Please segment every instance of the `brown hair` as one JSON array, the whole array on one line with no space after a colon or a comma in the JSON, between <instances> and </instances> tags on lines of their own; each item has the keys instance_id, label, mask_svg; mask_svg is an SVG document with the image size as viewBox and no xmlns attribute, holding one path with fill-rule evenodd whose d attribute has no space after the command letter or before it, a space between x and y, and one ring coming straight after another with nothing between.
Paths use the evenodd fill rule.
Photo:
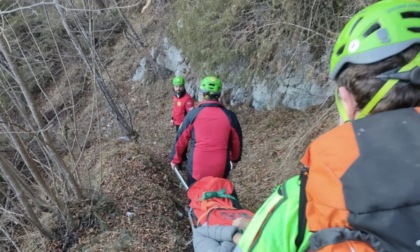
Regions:
<instances>
[{"instance_id":1,"label":"brown hair","mask_svg":"<svg viewBox=\"0 0 420 252\"><path fill-rule=\"evenodd\" d=\"M411 61L420 51L420 45L415 45L396 55L376 63L365 65L348 64L348 65L340 74L337 80L339 87L343 86L347 88L354 97L359 110L363 109L371 99L385 83L386 81L376 78L376 76L389 70L402 67ZM420 85L411 84L403 81L399 81L382 99L370 113L371 114L389 110L420 106Z\"/></svg>"}]
</instances>

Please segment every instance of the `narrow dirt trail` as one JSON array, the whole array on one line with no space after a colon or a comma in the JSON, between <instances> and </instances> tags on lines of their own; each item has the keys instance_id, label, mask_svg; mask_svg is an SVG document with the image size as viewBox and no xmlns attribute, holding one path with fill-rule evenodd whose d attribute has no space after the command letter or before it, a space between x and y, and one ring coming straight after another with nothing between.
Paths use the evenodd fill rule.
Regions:
<instances>
[{"instance_id":1,"label":"narrow dirt trail","mask_svg":"<svg viewBox=\"0 0 420 252\"><path fill-rule=\"evenodd\" d=\"M92 235L87 243L75 247L73 251L89 248L93 251L137 251L190 251L192 234L184 208L188 202L185 190L181 186L170 166L169 154L175 135L175 129L169 125L171 106L171 86L160 83L160 92L156 92L156 87L144 86L132 92L132 102L128 105L133 114L133 123L140 136L137 142L118 142L118 134L111 140L104 142L102 147L105 151L100 164L106 169L100 190L108 196L111 204L104 204L101 218L107 225L103 231ZM256 111L249 107L241 106L230 108L237 114L242 127L244 138L244 147L242 160L230 176L238 194L242 206L255 212L275 186L299 171L299 159L310 140L335 124L334 116L327 120L327 115L334 110L330 102L328 106L309 109L305 112L287 109L280 109L273 111Z\"/></svg>"}]
</instances>

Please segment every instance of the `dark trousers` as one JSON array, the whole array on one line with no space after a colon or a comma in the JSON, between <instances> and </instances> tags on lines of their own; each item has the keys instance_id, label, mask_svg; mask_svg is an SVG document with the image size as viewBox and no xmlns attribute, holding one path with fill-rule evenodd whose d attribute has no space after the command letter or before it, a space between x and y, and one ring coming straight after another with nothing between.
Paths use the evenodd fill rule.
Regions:
<instances>
[{"instance_id":1,"label":"dark trousers","mask_svg":"<svg viewBox=\"0 0 420 252\"><path fill-rule=\"evenodd\" d=\"M189 170L187 169L187 185L189 186L196 182L196 181L192 176L192 171L193 170ZM231 170L230 168L225 168L225 172L224 173L223 178L227 179ZM191 171L191 173L190 175L190 172L189 171L190 171Z\"/></svg>"},{"instance_id":2,"label":"dark trousers","mask_svg":"<svg viewBox=\"0 0 420 252\"><path fill-rule=\"evenodd\" d=\"M185 151L182 156L182 161L186 161L187 159L187 151ZM176 133L177 136L177 133L180 127L180 125L175 125Z\"/></svg>"},{"instance_id":3,"label":"dark trousers","mask_svg":"<svg viewBox=\"0 0 420 252\"><path fill-rule=\"evenodd\" d=\"M188 171L187 172L187 183L188 187L189 187L196 182L196 181Z\"/></svg>"}]
</instances>

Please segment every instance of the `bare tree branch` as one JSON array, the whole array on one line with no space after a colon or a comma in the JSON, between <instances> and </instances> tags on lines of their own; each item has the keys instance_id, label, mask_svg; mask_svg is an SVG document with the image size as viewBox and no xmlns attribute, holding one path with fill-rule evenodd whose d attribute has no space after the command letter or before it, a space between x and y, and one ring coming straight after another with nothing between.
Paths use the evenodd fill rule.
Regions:
<instances>
[{"instance_id":1,"label":"bare tree branch","mask_svg":"<svg viewBox=\"0 0 420 252\"><path fill-rule=\"evenodd\" d=\"M109 7L105 9L96 9L98 10L90 9L85 9L69 8L57 3L56 2L55 0L52 2L47 2L45 1L38 3L26 6L19 7L11 10L4 11L0 11L0 15L5 14L9 14L24 10L30 10L34 11L34 7L35 8L39 6L56 6L67 11L91 12L94 12L99 13L104 10L123 9L129 9L137 6L142 3L139 1L138 3L131 5L122 6L114 7Z\"/></svg>"},{"instance_id":2,"label":"bare tree branch","mask_svg":"<svg viewBox=\"0 0 420 252\"><path fill-rule=\"evenodd\" d=\"M13 76L20 87L30 110L31 114L35 121L39 130L45 128L45 124L35 103L30 92L24 83L24 82L15 64L10 57L9 52L5 46L5 40L3 34L0 33L0 50L5 58L14 76ZM51 158L55 163L60 170L66 175L67 181L71 186L73 191L78 198L83 198L81 190L79 186L59 155L57 153L53 146L51 138L47 131L41 131L41 134L45 143L47 144L48 153Z\"/></svg>"}]
</instances>

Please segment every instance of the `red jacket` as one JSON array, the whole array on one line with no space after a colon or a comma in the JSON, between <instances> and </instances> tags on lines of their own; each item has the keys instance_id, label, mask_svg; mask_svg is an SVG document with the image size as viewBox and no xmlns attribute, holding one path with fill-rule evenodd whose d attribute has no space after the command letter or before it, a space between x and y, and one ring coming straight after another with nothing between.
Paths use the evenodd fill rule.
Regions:
<instances>
[{"instance_id":1,"label":"red jacket","mask_svg":"<svg viewBox=\"0 0 420 252\"><path fill-rule=\"evenodd\" d=\"M230 168L230 161L237 162L241 159L242 145L242 131L238 120L235 114L231 111L227 109L220 103L216 101L207 101L199 104L197 108L188 113L181 127L178 131L176 139L172 149L171 156L172 163L177 164L182 163L182 155L186 150L190 141L189 155L187 166L188 173L196 180L200 179L207 176L224 177L228 175Z\"/></svg>"},{"instance_id":2,"label":"red jacket","mask_svg":"<svg viewBox=\"0 0 420 252\"><path fill-rule=\"evenodd\" d=\"M186 93L181 98L177 98L174 94L173 98L173 102L172 119L175 125L179 126L180 125L181 125L187 113L188 112L194 108L194 102L190 95Z\"/></svg>"}]
</instances>

